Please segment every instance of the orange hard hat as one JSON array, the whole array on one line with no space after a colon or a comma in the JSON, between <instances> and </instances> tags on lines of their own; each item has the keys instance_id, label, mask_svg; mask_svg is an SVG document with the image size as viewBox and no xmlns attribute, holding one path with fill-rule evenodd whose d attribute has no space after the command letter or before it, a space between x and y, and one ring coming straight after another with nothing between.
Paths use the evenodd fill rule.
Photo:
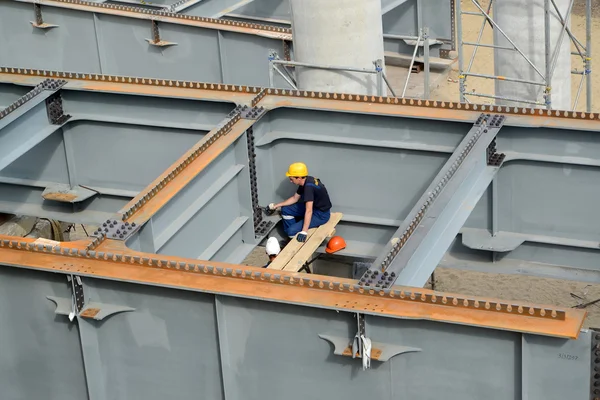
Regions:
<instances>
[{"instance_id":1,"label":"orange hard hat","mask_svg":"<svg viewBox=\"0 0 600 400\"><path fill-rule=\"evenodd\" d=\"M333 236L329 241L326 247L325 251L328 253L334 253L343 249L346 248L346 243L344 239L340 236Z\"/></svg>"}]
</instances>

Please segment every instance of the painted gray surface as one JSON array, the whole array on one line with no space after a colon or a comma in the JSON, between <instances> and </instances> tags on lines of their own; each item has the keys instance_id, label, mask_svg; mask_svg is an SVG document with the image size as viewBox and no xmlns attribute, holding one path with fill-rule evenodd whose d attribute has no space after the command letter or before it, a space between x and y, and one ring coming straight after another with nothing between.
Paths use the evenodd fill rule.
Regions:
<instances>
[{"instance_id":1,"label":"painted gray surface","mask_svg":"<svg viewBox=\"0 0 600 400\"><path fill-rule=\"evenodd\" d=\"M381 0L382 9L383 34L418 36L417 0ZM422 12L423 26L430 27L430 37L449 41L453 40L451 25L452 15L451 0L428 0L422 2ZM274 20L291 23L289 0L255 0L250 3L232 12L231 14L259 19ZM190 12L184 10L184 14L203 15L197 11L193 14L190 7ZM203 3L199 3L196 8L201 9Z\"/></svg>"},{"instance_id":2,"label":"painted gray surface","mask_svg":"<svg viewBox=\"0 0 600 400\"><path fill-rule=\"evenodd\" d=\"M321 178L331 192L334 209L345 213L337 231L353 243L344 252L348 254L376 257L383 244L387 241L462 137L470 128L470 124L452 122L371 116L306 110L279 109L269 113L256 128L260 200L264 203L287 198L294 190L282 175L291 161L306 161L310 171ZM525 243L510 252L495 253L499 262L528 262L598 271L594 260L598 255L595 215L593 199L599 195L597 187L597 168L600 164L595 149L598 145L597 133L563 129L510 127L510 116L507 124L498 135L498 151L507 153L507 160L498 173L498 193L494 196L488 188L465 224L465 228L478 228L481 243L489 238L488 230L494 229L506 235L525 235ZM473 260L490 263L491 253L464 247L458 241L450 253L463 266ZM493 197L499 213L495 228L492 219L492 201ZM367 235L357 231L367 224L378 230ZM536 274L531 265L526 265L527 272ZM598 281L598 277L587 276L585 280ZM570 279L578 279L580 275L573 273Z\"/></svg>"},{"instance_id":3,"label":"painted gray surface","mask_svg":"<svg viewBox=\"0 0 600 400\"><path fill-rule=\"evenodd\" d=\"M154 47L145 40L152 38L151 21L47 6L42 7L44 22L60 25L52 29L43 30L32 27L29 21L35 19L32 3L0 0L0 40L7 44L0 48L0 65L90 73L98 73L238 84L268 86L268 55L271 48L283 55L282 41L252 35L160 22L159 26L161 39L178 45L165 47ZM413 36L418 34L415 0L411 0L394 9L384 16L384 34ZM423 6L423 20L431 25L434 32L450 40L450 11L446 0L436 0L436 4ZM278 14L290 4L255 1L235 11L255 17L268 13ZM412 49L401 40L386 37L386 50L412 54ZM228 7L230 0L217 2L213 0L209 3L201 2L183 12L194 15L195 7L215 9ZM276 87L287 87L286 82L276 74ZM432 46L432 55L438 55L439 47Z\"/></svg>"},{"instance_id":4,"label":"painted gray surface","mask_svg":"<svg viewBox=\"0 0 600 400\"><path fill-rule=\"evenodd\" d=\"M44 102L28 111L1 131L0 138L14 139L11 145L6 145L0 153L10 155L26 150L27 138L45 136L48 129L55 131L0 171L0 184L7 189L0 193L0 211L10 213L21 212L27 214L78 222L97 223L112 215L218 124L235 105L225 102L201 102L190 100L166 99L143 96L129 96L73 91L62 91L64 111L73 117L62 127L48 125ZM70 204L44 201L41 197L44 188L56 184L83 185L99 192L101 196L80 204L81 210ZM7 85L2 85L9 95L15 92Z\"/></svg>"},{"instance_id":5,"label":"painted gray surface","mask_svg":"<svg viewBox=\"0 0 600 400\"><path fill-rule=\"evenodd\" d=\"M0 317L3 322L0 326L0 378L1 398L8 400L35 399L49 399L80 400L86 398L86 386L78 336L78 327L65 317L55 315L53 303L47 300L45 296L71 297L65 274L40 273L28 274L23 270L1 267L0 272Z\"/></svg>"},{"instance_id":6,"label":"painted gray surface","mask_svg":"<svg viewBox=\"0 0 600 400\"><path fill-rule=\"evenodd\" d=\"M7 43L0 48L0 64L31 68L97 73L101 72L97 48L95 44L94 18L92 13L52 7L43 7L44 22L59 25L59 27L47 30L42 30L32 27L30 21L36 21L32 4L3 0L0 3L0 41Z\"/></svg>"},{"instance_id":7,"label":"painted gray surface","mask_svg":"<svg viewBox=\"0 0 600 400\"><path fill-rule=\"evenodd\" d=\"M295 190L283 174L291 161L306 161L311 172L323 180L330 191L335 209L345 214L336 231L349 242L343 254L358 257L376 258L445 161L471 127L470 123L283 108L270 111L254 127L260 205L287 198ZM61 131L52 134L0 173L0 183L11 190L0 191L0 210L95 223L105 219L163 171L223 118L234 104L63 90L66 111L74 116L67 126L67 144ZM593 200L600 195L597 183L600 147L596 132L511 125L510 116L498 136L498 150L508 157L498 173L495 192L488 187L440 265L460 268L555 277L600 283L600 270L597 266L599 235L594 228L599 222ZM248 231L252 225L245 146L238 143L216 160L153 219L151 247L164 254L204 257L240 262L256 243ZM87 184L102 193L75 212L70 205L47 204L39 197L44 188L54 183ZM120 162L106 162L102 168L97 167L109 152ZM28 131L28 114L18 120ZM14 93L7 84L4 93Z\"/></svg>"},{"instance_id":8,"label":"painted gray surface","mask_svg":"<svg viewBox=\"0 0 600 400\"><path fill-rule=\"evenodd\" d=\"M182 190L152 217L152 230L154 237L154 247L158 253L219 261L240 262L252 249L255 242L252 214L251 199L247 193L240 192L244 182L249 183L247 160L247 147L244 135L242 136L199 174Z\"/></svg>"},{"instance_id":9,"label":"painted gray surface","mask_svg":"<svg viewBox=\"0 0 600 400\"><path fill-rule=\"evenodd\" d=\"M45 295L70 298L65 275L0 266L0 316L13 323L1 326L0 380L4 396L9 398L84 399L86 387L83 367L95 374L88 374L89 399L140 398L151 400L169 398L222 398L243 400L329 398L428 398L492 399L539 398L585 400L589 398L591 334L582 330L579 340L568 340L460 325L366 315L366 333L371 340L378 343L419 348L419 352L398 355L385 362L372 361L371 370L363 371L360 359L333 355L333 346L317 335L328 334L350 339L357 332L354 314L336 310L164 288L83 277L84 293L89 301L136 308L131 312L116 314L99 322L86 320L69 324L66 316L54 315L54 306ZM15 376L15 360L25 373ZM86 350L82 361L80 341ZM568 354L572 359L566 359L559 354Z\"/></svg>"},{"instance_id":10,"label":"painted gray surface","mask_svg":"<svg viewBox=\"0 0 600 400\"><path fill-rule=\"evenodd\" d=\"M214 298L205 294L87 279L83 278L85 295L101 303L124 305L135 308L133 312L117 314L99 322L87 322L96 333L97 346L100 354L101 376L94 376L94 380L100 381L106 393L106 399L127 398L163 399L167 398L193 398L197 396L214 399L222 399L216 325L214 310Z\"/></svg>"},{"instance_id":11,"label":"painted gray surface","mask_svg":"<svg viewBox=\"0 0 600 400\"><path fill-rule=\"evenodd\" d=\"M150 45L145 39L152 38L151 22L146 20L49 7L43 7L44 21L59 24L58 28L43 31L33 28L29 22L34 16L32 4L0 0L0 40L12 44L0 47L0 65L90 73L96 73L211 82L225 82L233 84L268 86L268 55L271 48L283 54L282 41L252 35L165 23L159 23L161 39L178 45L161 48ZM284 81L277 77L276 85L284 85Z\"/></svg>"}]
</instances>

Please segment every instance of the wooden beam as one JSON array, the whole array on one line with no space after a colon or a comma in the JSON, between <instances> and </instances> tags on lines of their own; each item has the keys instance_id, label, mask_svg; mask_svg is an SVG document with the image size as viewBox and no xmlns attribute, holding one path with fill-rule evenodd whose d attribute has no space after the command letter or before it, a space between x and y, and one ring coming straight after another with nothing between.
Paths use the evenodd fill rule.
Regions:
<instances>
[{"instance_id":1,"label":"wooden beam","mask_svg":"<svg viewBox=\"0 0 600 400\"><path fill-rule=\"evenodd\" d=\"M342 213L331 213L329 221L323 225L316 228L309 229L307 233L307 240L304 242L299 242L295 239L291 241L284 248L271 264L266 268L297 272L308 259L316 250L326 238L334 233L336 226L342 218Z\"/></svg>"}]
</instances>

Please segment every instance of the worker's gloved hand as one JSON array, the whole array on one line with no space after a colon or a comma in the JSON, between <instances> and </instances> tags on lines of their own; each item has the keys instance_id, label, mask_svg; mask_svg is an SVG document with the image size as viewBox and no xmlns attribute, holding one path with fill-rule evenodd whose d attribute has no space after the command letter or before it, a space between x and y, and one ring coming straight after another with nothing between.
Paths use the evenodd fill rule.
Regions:
<instances>
[{"instance_id":1,"label":"worker's gloved hand","mask_svg":"<svg viewBox=\"0 0 600 400\"><path fill-rule=\"evenodd\" d=\"M270 203L269 205L264 208L265 213L270 216L271 215L275 213L276 208L274 203Z\"/></svg>"},{"instance_id":2,"label":"worker's gloved hand","mask_svg":"<svg viewBox=\"0 0 600 400\"><path fill-rule=\"evenodd\" d=\"M301 231L303 232L299 232L296 237L299 242L305 242L307 238L307 232Z\"/></svg>"}]
</instances>

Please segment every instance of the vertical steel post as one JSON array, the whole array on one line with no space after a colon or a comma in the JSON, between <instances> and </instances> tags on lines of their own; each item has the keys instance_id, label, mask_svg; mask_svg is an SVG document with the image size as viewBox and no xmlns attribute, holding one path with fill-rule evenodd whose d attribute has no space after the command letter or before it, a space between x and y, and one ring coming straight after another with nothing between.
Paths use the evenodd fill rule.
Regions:
<instances>
[{"instance_id":1,"label":"vertical steel post","mask_svg":"<svg viewBox=\"0 0 600 400\"><path fill-rule=\"evenodd\" d=\"M544 97L545 103L547 109L551 109L551 52L550 29L550 0L544 0L544 18L545 40L545 81L546 85Z\"/></svg>"},{"instance_id":2,"label":"vertical steel post","mask_svg":"<svg viewBox=\"0 0 600 400\"><path fill-rule=\"evenodd\" d=\"M425 70L424 85L424 98L429 100L430 94L430 80L429 45L429 31L428 27L424 27L424 66Z\"/></svg>"},{"instance_id":3,"label":"vertical steel post","mask_svg":"<svg viewBox=\"0 0 600 400\"><path fill-rule=\"evenodd\" d=\"M591 113L592 105L592 80L591 72L592 64L591 66L592 49L591 51L592 41L591 28L592 0L586 0L586 45L585 60L584 65L586 77L586 111Z\"/></svg>"},{"instance_id":4,"label":"vertical steel post","mask_svg":"<svg viewBox=\"0 0 600 400\"><path fill-rule=\"evenodd\" d=\"M379 59L374 62L376 71L377 87L377 95L379 96L383 96L383 63L381 59Z\"/></svg>"},{"instance_id":5,"label":"vertical steel post","mask_svg":"<svg viewBox=\"0 0 600 400\"><path fill-rule=\"evenodd\" d=\"M459 79L460 102L465 104L465 94L464 96L465 89L464 84L465 86L463 71L463 51L462 28L462 15L461 0L457 1L456 0L457 30L457 41L458 57Z\"/></svg>"},{"instance_id":6,"label":"vertical steel post","mask_svg":"<svg viewBox=\"0 0 600 400\"><path fill-rule=\"evenodd\" d=\"M274 88L274 65L272 61L273 60L269 60L269 86L270 88Z\"/></svg>"}]
</instances>

